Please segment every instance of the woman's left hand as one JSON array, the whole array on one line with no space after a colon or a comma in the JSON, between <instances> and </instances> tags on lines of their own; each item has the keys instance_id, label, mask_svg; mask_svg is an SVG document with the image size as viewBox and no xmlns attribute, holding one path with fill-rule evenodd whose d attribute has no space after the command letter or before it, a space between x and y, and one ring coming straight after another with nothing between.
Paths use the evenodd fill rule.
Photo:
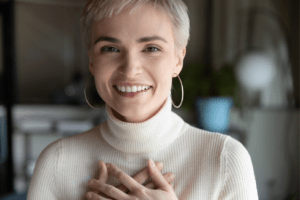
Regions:
<instances>
[{"instance_id":1,"label":"woman's left hand","mask_svg":"<svg viewBox=\"0 0 300 200\"><path fill-rule=\"evenodd\" d=\"M111 185L101 182L97 180L93 179L93 184L88 186L101 192L114 199L121 200L133 200L131 199L138 200L178 200L172 187L165 179L159 170L155 166L154 162L152 160L148 160L148 166L150 175L157 189L153 190L154 189L149 189L144 186L140 184L131 177L114 165L109 163L107 167L107 172L112 175L116 177L125 187L129 189L129 193L127 194ZM102 197L97 194L93 193L93 197L88 199L95 200L107 200L106 198Z\"/></svg>"}]
</instances>

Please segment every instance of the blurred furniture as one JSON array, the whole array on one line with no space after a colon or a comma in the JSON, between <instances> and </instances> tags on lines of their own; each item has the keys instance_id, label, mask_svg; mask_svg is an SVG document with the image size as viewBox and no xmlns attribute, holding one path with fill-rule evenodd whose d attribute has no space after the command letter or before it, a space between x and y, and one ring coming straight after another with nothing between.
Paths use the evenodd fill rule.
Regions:
<instances>
[{"instance_id":1,"label":"blurred furniture","mask_svg":"<svg viewBox=\"0 0 300 200\"><path fill-rule=\"evenodd\" d=\"M61 138L67 137L84 132L100 124L106 120L107 116L104 108L99 110L93 110L87 106L83 106L43 105L15 105L13 108L13 122L14 120L13 129L14 131L12 135L13 145L12 149L13 155L13 169L14 177L13 182L15 191L20 193L28 190L31 178L34 168L36 160L44 148L53 142ZM0 119L5 119L5 108L0 106ZM5 128L0 131L3 136Z\"/></svg>"}]
</instances>

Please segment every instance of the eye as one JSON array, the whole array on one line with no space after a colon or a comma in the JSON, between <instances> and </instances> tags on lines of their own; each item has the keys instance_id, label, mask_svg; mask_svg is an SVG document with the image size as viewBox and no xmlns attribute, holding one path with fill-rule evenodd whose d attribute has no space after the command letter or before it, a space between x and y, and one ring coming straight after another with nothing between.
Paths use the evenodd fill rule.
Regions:
<instances>
[{"instance_id":1,"label":"eye","mask_svg":"<svg viewBox=\"0 0 300 200\"><path fill-rule=\"evenodd\" d=\"M103 47L101 50L101 52L119 52L117 51L119 50L114 47Z\"/></svg>"},{"instance_id":2,"label":"eye","mask_svg":"<svg viewBox=\"0 0 300 200\"><path fill-rule=\"evenodd\" d=\"M161 50L156 47L148 47L148 49L147 47L145 51L148 52L156 52Z\"/></svg>"}]
</instances>

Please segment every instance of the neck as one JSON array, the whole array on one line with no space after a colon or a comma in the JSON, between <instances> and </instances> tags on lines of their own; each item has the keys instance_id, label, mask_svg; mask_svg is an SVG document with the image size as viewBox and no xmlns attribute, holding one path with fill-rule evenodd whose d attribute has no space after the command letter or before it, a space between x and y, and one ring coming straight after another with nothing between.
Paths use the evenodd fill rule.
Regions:
<instances>
[{"instance_id":1,"label":"neck","mask_svg":"<svg viewBox=\"0 0 300 200\"><path fill-rule=\"evenodd\" d=\"M130 123L119 120L113 113L111 108L106 104L106 109L108 116L107 122L103 123L101 127L100 131L103 137L111 146L120 151L128 153L148 153L158 151L163 148L172 143L179 135L183 128L184 122L181 118L171 111L172 105L171 97L169 96L164 104L154 116L145 121L141 123Z\"/></svg>"},{"instance_id":2,"label":"neck","mask_svg":"<svg viewBox=\"0 0 300 200\"><path fill-rule=\"evenodd\" d=\"M148 112L148 113L142 116L137 116L133 115L129 116L124 116L122 115L112 108L111 109L113 115L119 120L124 122L133 123L140 123L144 122L148 120L157 114L162 108L165 104L167 100L167 98L159 107L152 112Z\"/></svg>"}]
</instances>

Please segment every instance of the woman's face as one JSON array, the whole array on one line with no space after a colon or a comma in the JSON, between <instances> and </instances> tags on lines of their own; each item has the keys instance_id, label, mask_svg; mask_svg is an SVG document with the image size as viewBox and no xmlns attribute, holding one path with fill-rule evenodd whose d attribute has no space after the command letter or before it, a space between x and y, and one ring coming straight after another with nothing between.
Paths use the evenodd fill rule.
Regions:
<instances>
[{"instance_id":1,"label":"woman's face","mask_svg":"<svg viewBox=\"0 0 300 200\"><path fill-rule=\"evenodd\" d=\"M147 120L156 114L164 104L170 92L172 83L172 78L179 74L182 68L183 61L185 54L185 48L180 50L175 50L174 37L171 20L168 16L161 11L155 9L150 5L145 5L129 15L130 10L127 8L117 15L93 23L92 28L92 46L89 52L90 63L89 68L94 77L97 90L102 99L111 107L115 117L122 121L134 123L142 122ZM114 86L132 86L138 86L151 86L148 90L138 93L120 92Z\"/></svg>"}]
</instances>

